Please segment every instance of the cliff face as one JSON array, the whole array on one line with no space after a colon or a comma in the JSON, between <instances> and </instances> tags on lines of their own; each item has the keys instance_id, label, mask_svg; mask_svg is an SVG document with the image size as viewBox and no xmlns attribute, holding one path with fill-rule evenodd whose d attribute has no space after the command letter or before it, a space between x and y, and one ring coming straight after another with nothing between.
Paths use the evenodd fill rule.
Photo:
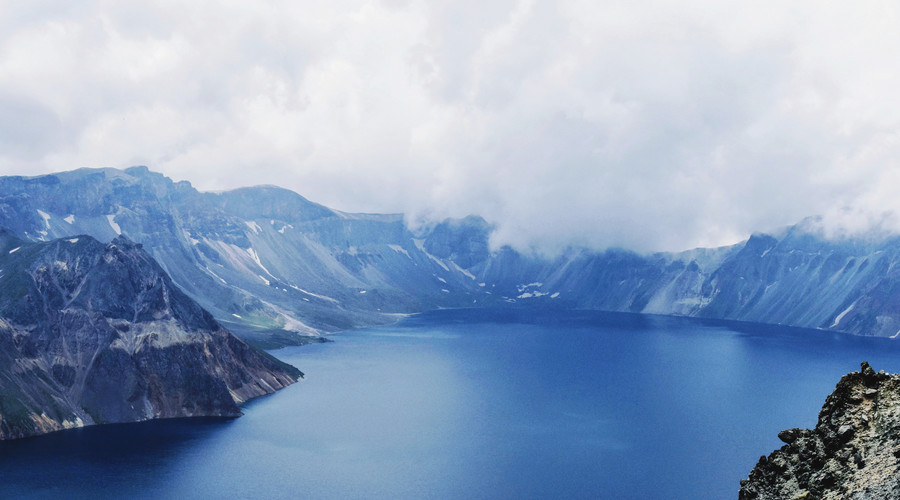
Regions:
<instances>
[{"instance_id":1,"label":"cliff face","mask_svg":"<svg viewBox=\"0 0 900 500\"><path fill-rule=\"evenodd\" d=\"M876 372L864 361L861 371L845 375L828 398L819 414L818 423L814 429L790 429L780 432L778 437L787 444L767 457L762 457L747 479L741 481L739 499L887 499L900 498L900 376Z\"/></svg>"},{"instance_id":2,"label":"cliff face","mask_svg":"<svg viewBox=\"0 0 900 500\"><path fill-rule=\"evenodd\" d=\"M177 288L157 263L138 245L121 236L106 245L86 235L40 243L21 241L7 232L0 232L0 439L17 438L96 423L127 422L158 418L192 416L240 416L239 403L290 385L303 375L298 370L250 347L221 327L212 316Z\"/></svg>"},{"instance_id":3,"label":"cliff face","mask_svg":"<svg viewBox=\"0 0 900 500\"><path fill-rule=\"evenodd\" d=\"M126 170L86 169L36 177L0 177L0 225L24 240L41 241L84 233L105 242L121 234L142 244L180 288L215 316L219 322L243 338L267 347L315 341L316 334L396 321L398 313L412 313L439 307L460 307L494 298L472 276L454 263L453 258L467 266L487 256L487 230L468 231L469 224L458 227L448 224L437 227L433 244L425 235L415 235L407 228L401 215L345 214L311 202L291 191L269 186L245 188L219 193L201 193L186 182L177 182L138 166ZM443 253L441 257L430 254L428 248Z\"/></svg>"},{"instance_id":4,"label":"cliff face","mask_svg":"<svg viewBox=\"0 0 900 500\"><path fill-rule=\"evenodd\" d=\"M523 253L507 247L491 251L489 242L493 228L480 217L468 217L412 230L400 215L348 214L318 205L289 190L272 187L245 188L221 193L204 193L141 167L126 169L85 169L35 177L0 177L0 225L26 241L43 241L86 233L104 242L121 234L142 243L176 284L232 332L266 347L315 341L320 333L395 321L398 315L445 307L517 306L578 308L727 319L835 330L854 334L890 337L900 331L900 237L875 234L837 240L827 238L814 218L772 235L758 234L734 246L647 255L615 249L600 252L577 248L551 258Z\"/></svg>"}]
</instances>

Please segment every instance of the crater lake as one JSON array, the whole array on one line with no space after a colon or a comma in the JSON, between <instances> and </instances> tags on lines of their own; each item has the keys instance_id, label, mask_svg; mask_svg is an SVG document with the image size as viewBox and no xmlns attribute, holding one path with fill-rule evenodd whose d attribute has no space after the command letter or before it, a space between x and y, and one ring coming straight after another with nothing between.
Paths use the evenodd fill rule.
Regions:
<instances>
[{"instance_id":1,"label":"crater lake","mask_svg":"<svg viewBox=\"0 0 900 500\"><path fill-rule=\"evenodd\" d=\"M245 415L237 419L180 419L84 428L0 444L1 498L654 498L736 498L740 482L760 458L782 445L776 434L787 427L814 427L819 409L841 376L868 360L876 370L900 371L900 350L896 341L758 324L584 311L473 310L439 310L406 318L396 325L351 331L330 336L334 342L273 350L273 354L305 371L306 380L244 406Z\"/></svg>"}]
</instances>

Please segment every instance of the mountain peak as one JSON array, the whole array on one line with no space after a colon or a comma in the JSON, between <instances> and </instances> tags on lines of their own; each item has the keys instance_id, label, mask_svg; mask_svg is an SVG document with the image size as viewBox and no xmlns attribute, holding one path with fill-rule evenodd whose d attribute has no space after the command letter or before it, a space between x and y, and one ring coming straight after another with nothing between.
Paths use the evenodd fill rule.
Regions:
<instances>
[{"instance_id":1,"label":"mountain peak","mask_svg":"<svg viewBox=\"0 0 900 500\"><path fill-rule=\"evenodd\" d=\"M220 326L211 315L176 287L166 273L141 246L122 236L105 245L87 235L44 242L33 242L20 250L0 253L0 397L0 439L21 437L95 423L140 421L150 418L190 416L240 416L239 403L295 382L303 374L291 367L253 349ZM17 366L33 367L24 371Z\"/></svg>"}]
</instances>

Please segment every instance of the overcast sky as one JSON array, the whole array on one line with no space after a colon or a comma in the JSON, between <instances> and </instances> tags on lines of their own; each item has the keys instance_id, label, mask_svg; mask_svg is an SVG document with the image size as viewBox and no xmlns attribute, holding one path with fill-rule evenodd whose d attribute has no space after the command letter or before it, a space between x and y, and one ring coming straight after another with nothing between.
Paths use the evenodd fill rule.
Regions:
<instances>
[{"instance_id":1,"label":"overcast sky","mask_svg":"<svg viewBox=\"0 0 900 500\"><path fill-rule=\"evenodd\" d=\"M346 211L405 212L415 221L478 213L497 225L496 243L553 250L569 244L649 250L675 250L734 242L755 231L773 229L815 214L826 214L831 232L857 229L900 207L900 21L893 2L693 1L415 1L395 0L151 2L0 0L0 174L30 175L84 167L144 165L207 191L259 184L279 184L325 205Z\"/></svg>"}]
</instances>

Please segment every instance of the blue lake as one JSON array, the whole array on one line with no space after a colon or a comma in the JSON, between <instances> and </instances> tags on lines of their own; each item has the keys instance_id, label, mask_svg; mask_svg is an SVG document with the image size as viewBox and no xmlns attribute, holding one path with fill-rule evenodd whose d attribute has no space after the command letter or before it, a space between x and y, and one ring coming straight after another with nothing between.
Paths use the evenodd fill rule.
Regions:
<instances>
[{"instance_id":1,"label":"blue lake","mask_svg":"<svg viewBox=\"0 0 900 500\"><path fill-rule=\"evenodd\" d=\"M397 325L332 335L334 342L279 350L273 353L305 371L307 380L246 405L245 416L234 420L186 419L86 428L0 444L0 498L511 498L736 498L739 484L759 458L781 445L775 434L784 427L814 427L818 410L841 376L868 359L876 370L900 371L900 344L893 341L770 326L595 312L529 312L521 310L447 310L410 317Z\"/></svg>"}]
</instances>

